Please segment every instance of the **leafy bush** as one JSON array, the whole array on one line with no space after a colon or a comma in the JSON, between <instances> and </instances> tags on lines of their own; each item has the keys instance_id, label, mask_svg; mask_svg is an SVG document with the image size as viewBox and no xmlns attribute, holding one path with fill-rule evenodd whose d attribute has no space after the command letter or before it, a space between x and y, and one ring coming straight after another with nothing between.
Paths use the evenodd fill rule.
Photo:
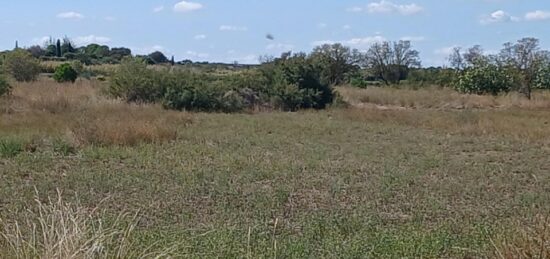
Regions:
<instances>
[{"instance_id":1,"label":"leafy bush","mask_svg":"<svg viewBox=\"0 0 550 259\"><path fill-rule=\"evenodd\" d=\"M57 67L56 69L53 77L55 81L60 82L58 83L69 82L74 83L78 76L77 72L70 64L66 63Z\"/></svg>"},{"instance_id":2,"label":"leafy bush","mask_svg":"<svg viewBox=\"0 0 550 259\"><path fill-rule=\"evenodd\" d=\"M321 83L316 68L303 56L298 56L275 63L267 64L260 70L243 71L229 74L200 72L163 68L149 69L144 61L140 59L125 59L112 77L108 92L113 96L124 99L129 102L162 102L163 106L168 109L182 110L236 112L252 108L258 105L265 105L292 111L303 108L323 109L333 101L333 92L331 87Z\"/></svg>"},{"instance_id":3,"label":"leafy bush","mask_svg":"<svg viewBox=\"0 0 550 259\"><path fill-rule=\"evenodd\" d=\"M11 90L11 86L4 76L1 73L0 75L0 96L2 96L10 93Z\"/></svg>"},{"instance_id":4,"label":"leafy bush","mask_svg":"<svg viewBox=\"0 0 550 259\"><path fill-rule=\"evenodd\" d=\"M161 72L156 72L147 68L147 64L142 59L136 58L124 58L120 65L116 70L112 76L108 90L109 94L115 97L124 99L129 102L134 102L143 103L159 101L164 95L164 88L162 85L162 78L165 73Z\"/></svg>"},{"instance_id":5,"label":"leafy bush","mask_svg":"<svg viewBox=\"0 0 550 259\"><path fill-rule=\"evenodd\" d=\"M22 81L27 82L32 81L36 81L41 71L41 67L38 60L31 55L28 51L19 49L6 53L4 63L4 68L8 74L12 76L15 80L20 82Z\"/></svg>"},{"instance_id":6,"label":"leafy bush","mask_svg":"<svg viewBox=\"0 0 550 259\"><path fill-rule=\"evenodd\" d=\"M457 90L464 93L477 94L488 94L497 95L502 92L508 92L512 90L514 83L513 76L504 69L495 65L490 64L482 66L467 69L464 73L460 75L458 79Z\"/></svg>"},{"instance_id":7,"label":"leafy bush","mask_svg":"<svg viewBox=\"0 0 550 259\"><path fill-rule=\"evenodd\" d=\"M319 71L307 58L305 54L298 54L291 57L282 57L269 64L264 64L262 68L263 74L268 80L270 88L268 91L272 101L275 105L285 110L289 110L293 111L306 108L323 109L333 101L334 95L332 88L327 84L321 82Z\"/></svg>"},{"instance_id":8,"label":"leafy bush","mask_svg":"<svg viewBox=\"0 0 550 259\"><path fill-rule=\"evenodd\" d=\"M550 89L550 65L546 65L546 66L541 67L537 72L534 85L535 85L535 88L540 89Z\"/></svg>"}]
</instances>

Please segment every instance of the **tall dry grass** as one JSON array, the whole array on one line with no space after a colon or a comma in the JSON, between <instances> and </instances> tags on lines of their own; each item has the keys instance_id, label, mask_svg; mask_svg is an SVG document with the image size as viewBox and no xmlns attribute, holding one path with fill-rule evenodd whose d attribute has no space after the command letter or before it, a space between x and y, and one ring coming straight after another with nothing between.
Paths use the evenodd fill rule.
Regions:
<instances>
[{"instance_id":1,"label":"tall dry grass","mask_svg":"<svg viewBox=\"0 0 550 259\"><path fill-rule=\"evenodd\" d=\"M548 216L537 215L531 222L523 223L516 223L515 227L509 228L509 227L503 231L505 234L498 235L491 239L492 249L491 258L508 259L537 258L543 259L546 258L550 258L550 220Z\"/></svg>"},{"instance_id":2,"label":"tall dry grass","mask_svg":"<svg viewBox=\"0 0 550 259\"><path fill-rule=\"evenodd\" d=\"M357 107L370 107L383 106L377 108L388 109L408 108L423 109L476 109L499 108L545 109L550 108L550 91L545 91L535 92L531 101L520 94L514 92L497 96L482 95L461 94L451 89L447 88L430 87L416 90L378 87L363 89L351 87L341 87L336 90L343 96L345 101Z\"/></svg>"},{"instance_id":3,"label":"tall dry grass","mask_svg":"<svg viewBox=\"0 0 550 259\"><path fill-rule=\"evenodd\" d=\"M59 136L66 137L76 145L135 145L141 143L148 143L170 141L177 138L177 133L192 121L192 116L188 113L165 110L158 105L143 105L129 104L119 100L113 100L100 95L100 82L84 80L79 81L75 84L60 84L44 79L38 82L17 84L11 96L0 101L0 133L6 134Z\"/></svg>"},{"instance_id":4,"label":"tall dry grass","mask_svg":"<svg viewBox=\"0 0 550 259\"><path fill-rule=\"evenodd\" d=\"M479 136L490 136L503 137L516 140L543 143L550 143L550 111L542 110L509 109L503 110L436 110L408 109L402 110L392 109L388 110L355 108L335 112L345 118L356 121L362 121L376 123L392 124L424 129L440 131L449 134L457 134Z\"/></svg>"},{"instance_id":5,"label":"tall dry grass","mask_svg":"<svg viewBox=\"0 0 550 259\"><path fill-rule=\"evenodd\" d=\"M30 258L53 259L116 258L166 258L172 255L176 247L175 245L160 250L149 247L141 247L133 240L137 223L137 218L124 214L119 215L112 223L107 223L98 208L86 208L78 205L64 202L59 191L57 197L44 202L36 195L34 205L28 208L23 218L0 219L0 257L23 259Z\"/></svg>"}]
</instances>

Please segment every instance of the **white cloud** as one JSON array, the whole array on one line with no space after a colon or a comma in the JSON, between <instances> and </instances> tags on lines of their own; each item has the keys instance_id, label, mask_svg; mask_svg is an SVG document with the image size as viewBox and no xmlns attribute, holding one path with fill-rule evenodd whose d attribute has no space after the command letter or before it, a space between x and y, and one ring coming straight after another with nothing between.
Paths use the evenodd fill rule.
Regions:
<instances>
[{"instance_id":1,"label":"white cloud","mask_svg":"<svg viewBox=\"0 0 550 259\"><path fill-rule=\"evenodd\" d=\"M340 41L329 40L315 41L311 43L314 46L318 46L326 44L333 44L338 43L349 46L355 48L362 49L366 49L372 45L372 44L386 41L388 40L384 37L379 35L375 36L359 38L353 38L348 40Z\"/></svg>"},{"instance_id":2,"label":"white cloud","mask_svg":"<svg viewBox=\"0 0 550 259\"><path fill-rule=\"evenodd\" d=\"M87 36L82 36L74 38L73 41L77 46L84 46L92 43L101 44L105 44L110 42L111 40L110 38L102 36L89 35Z\"/></svg>"},{"instance_id":3,"label":"white cloud","mask_svg":"<svg viewBox=\"0 0 550 259\"><path fill-rule=\"evenodd\" d=\"M133 53L140 55L146 55L151 53L157 51L165 52L166 50L163 46L159 45L153 45L155 46L145 47L130 47Z\"/></svg>"},{"instance_id":4,"label":"white cloud","mask_svg":"<svg viewBox=\"0 0 550 259\"><path fill-rule=\"evenodd\" d=\"M405 37L401 37L400 40L405 41L416 42L420 42L425 40L425 37L421 36L403 36Z\"/></svg>"},{"instance_id":5,"label":"white cloud","mask_svg":"<svg viewBox=\"0 0 550 259\"><path fill-rule=\"evenodd\" d=\"M206 59L210 57L210 54L208 53L200 53L193 51L187 51L186 54L189 57L195 58Z\"/></svg>"},{"instance_id":6,"label":"white cloud","mask_svg":"<svg viewBox=\"0 0 550 259\"><path fill-rule=\"evenodd\" d=\"M506 22L516 22L520 20L518 17L515 17L502 10L498 10L484 17L479 21L483 24L499 23Z\"/></svg>"},{"instance_id":7,"label":"white cloud","mask_svg":"<svg viewBox=\"0 0 550 259\"><path fill-rule=\"evenodd\" d=\"M352 26L350 25L345 25L341 28L344 30L348 30L352 29Z\"/></svg>"},{"instance_id":8,"label":"white cloud","mask_svg":"<svg viewBox=\"0 0 550 259\"><path fill-rule=\"evenodd\" d=\"M56 18L65 19L72 19L79 20L84 18L86 17L82 14L77 12L72 11L68 12L59 13Z\"/></svg>"},{"instance_id":9,"label":"white cloud","mask_svg":"<svg viewBox=\"0 0 550 259\"><path fill-rule=\"evenodd\" d=\"M403 15L412 15L417 14L423 11L424 9L423 7L415 3L407 4L397 4L390 1L384 0L379 1L381 2L376 2L368 4L366 8L356 7L349 9L354 12L366 10L369 13L373 13L392 14L397 13Z\"/></svg>"},{"instance_id":10,"label":"white cloud","mask_svg":"<svg viewBox=\"0 0 550 259\"><path fill-rule=\"evenodd\" d=\"M221 31L247 31L248 29L247 27L241 26L224 25L221 25L219 29Z\"/></svg>"},{"instance_id":11,"label":"white cloud","mask_svg":"<svg viewBox=\"0 0 550 259\"><path fill-rule=\"evenodd\" d=\"M199 3L183 1L182 1L174 5L174 11L179 12L185 13L188 12L199 10L203 8L203 5Z\"/></svg>"},{"instance_id":12,"label":"white cloud","mask_svg":"<svg viewBox=\"0 0 550 259\"><path fill-rule=\"evenodd\" d=\"M529 12L525 15L525 20L530 21L535 21L546 20L550 19L550 13L549 11L535 10L537 11Z\"/></svg>"},{"instance_id":13,"label":"white cloud","mask_svg":"<svg viewBox=\"0 0 550 259\"><path fill-rule=\"evenodd\" d=\"M158 7L153 8L153 12L158 13L158 12L162 12L165 8L162 4L161 6L156 6Z\"/></svg>"},{"instance_id":14,"label":"white cloud","mask_svg":"<svg viewBox=\"0 0 550 259\"><path fill-rule=\"evenodd\" d=\"M103 18L105 19L103 20L111 22L113 21L116 21L116 17L110 16L108 16Z\"/></svg>"},{"instance_id":15,"label":"white cloud","mask_svg":"<svg viewBox=\"0 0 550 259\"><path fill-rule=\"evenodd\" d=\"M327 25L329 24L324 23L320 23L316 26L320 29L324 29L329 26Z\"/></svg>"},{"instance_id":16,"label":"white cloud","mask_svg":"<svg viewBox=\"0 0 550 259\"><path fill-rule=\"evenodd\" d=\"M200 35L195 35L194 38L196 40L202 40L207 38L207 36L203 34L198 34Z\"/></svg>"},{"instance_id":17,"label":"white cloud","mask_svg":"<svg viewBox=\"0 0 550 259\"><path fill-rule=\"evenodd\" d=\"M42 45L50 41L51 37L49 36L45 36L41 37L33 38L31 41L31 45Z\"/></svg>"}]
</instances>

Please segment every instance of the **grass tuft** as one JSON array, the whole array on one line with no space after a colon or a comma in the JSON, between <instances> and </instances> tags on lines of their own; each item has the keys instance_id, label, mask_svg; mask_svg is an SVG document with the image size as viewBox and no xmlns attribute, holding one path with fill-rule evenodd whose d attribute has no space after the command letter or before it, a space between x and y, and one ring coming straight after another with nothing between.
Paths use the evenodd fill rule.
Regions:
<instances>
[{"instance_id":1,"label":"grass tuft","mask_svg":"<svg viewBox=\"0 0 550 259\"><path fill-rule=\"evenodd\" d=\"M165 258L170 256L177 246L165 246L169 248L159 250L155 250L150 247L140 247L134 243L135 231L137 223L137 217L126 214L121 214L111 223L107 220L102 218L98 208L86 208L78 205L64 202L59 191L57 197L53 199L49 198L45 203L36 194L34 206L28 209L24 217L10 220L0 218L0 253L7 258L28 258L57 259L82 258ZM121 222L131 222L129 225Z\"/></svg>"}]
</instances>

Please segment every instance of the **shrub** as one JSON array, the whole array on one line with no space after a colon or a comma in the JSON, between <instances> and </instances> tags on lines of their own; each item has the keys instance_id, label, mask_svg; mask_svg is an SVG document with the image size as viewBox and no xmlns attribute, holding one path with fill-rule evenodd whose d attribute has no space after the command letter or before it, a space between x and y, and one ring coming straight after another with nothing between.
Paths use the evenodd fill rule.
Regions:
<instances>
[{"instance_id":1,"label":"shrub","mask_svg":"<svg viewBox=\"0 0 550 259\"><path fill-rule=\"evenodd\" d=\"M4 76L1 73L0 76L0 97L4 95L5 95L9 94L11 90L11 86Z\"/></svg>"},{"instance_id":2,"label":"shrub","mask_svg":"<svg viewBox=\"0 0 550 259\"><path fill-rule=\"evenodd\" d=\"M60 82L58 83L69 82L74 83L78 76L77 72L70 64L66 63L57 67L56 69L53 77L55 81Z\"/></svg>"},{"instance_id":3,"label":"shrub","mask_svg":"<svg viewBox=\"0 0 550 259\"><path fill-rule=\"evenodd\" d=\"M332 87L321 82L319 71L316 68L307 58L304 54L298 54L291 57L286 57L275 61L271 64L266 64L262 69L264 75L268 80L272 90L268 91L269 95L274 102L282 109L294 111L298 109L306 109L310 108L319 109L324 109L333 101L334 95Z\"/></svg>"},{"instance_id":4,"label":"shrub","mask_svg":"<svg viewBox=\"0 0 550 259\"><path fill-rule=\"evenodd\" d=\"M467 69L458 79L457 90L464 93L477 94L488 94L497 95L502 92L508 92L512 90L514 83L513 76L504 69L491 64Z\"/></svg>"},{"instance_id":5,"label":"shrub","mask_svg":"<svg viewBox=\"0 0 550 259\"><path fill-rule=\"evenodd\" d=\"M108 93L114 97L123 99L129 102L147 103L161 100L164 95L164 88L162 85L162 78L164 73L153 71L147 68L147 64L140 58L132 58L128 57L123 59L119 67L115 71L111 79Z\"/></svg>"},{"instance_id":6,"label":"shrub","mask_svg":"<svg viewBox=\"0 0 550 259\"><path fill-rule=\"evenodd\" d=\"M546 65L546 66L541 67L537 72L535 80L535 88L540 89L550 89L550 65Z\"/></svg>"},{"instance_id":7,"label":"shrub","mask_svg":"<svg viewBox=\"0 0 550 259\"><path fill-rule=\"evenodd\" d=\"M41 71L41 67L38 60L31 55L28 51L20 49L9 52L6 54L4 62L4 68L8 74L12 76L15 80L21 82L25 82L36 81Z\"/></svg>"}]
</instances>

